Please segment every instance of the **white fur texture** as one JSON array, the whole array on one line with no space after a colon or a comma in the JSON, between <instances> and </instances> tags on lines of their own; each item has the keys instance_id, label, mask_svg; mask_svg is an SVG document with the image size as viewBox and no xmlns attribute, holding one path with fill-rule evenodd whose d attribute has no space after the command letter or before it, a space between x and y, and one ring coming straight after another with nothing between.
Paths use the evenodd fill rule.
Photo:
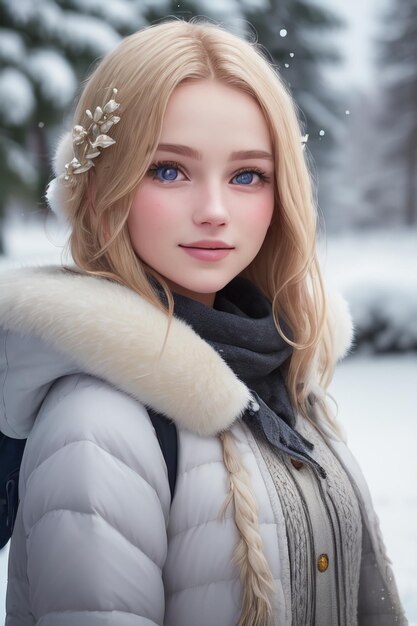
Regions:
<instances>
[{"instance_id":1,"label":"white fur texture","mask_svg":"<svg viewBox=\"0 0 417 626\"><path fill-rule=\"evenodd\" d=\"M52 164L55 177L49 184L46 191L46 199L51 209L60 221L67 221L67 216L65 212L65 208L67 200L67 189L60 178L65 172L65 165L71 161L74 157L72 138L72 132L66 132L61 138L58 144Z\"/></svg>"},{"instance_id":2,"label":"white fur texture","mask_svg":"<svg viewBox=\"0 0 417 626\"><path fill-rule=\"evenodd\" d=\"M63 134L60 139L57 145L56 151L53 160L53 169L55 176L59 176L65 172L65 165L69 162L74 158L73 144L72 137L72 133L68 131Z\"/></svg>"},{"instance_id":3,"label":"white fur texture","mask_svg":"<svg viewBox=\"0 0 417 626\"><path fill-rule=\"evenodd\" d=\"M250 395L249 391L212 347L198 336L190 326L178 319L173 319L162 356L158 360L167 330L167 316L129 289L106 280L67 272L58 267L9 270L0 275L0 325L12 331L38 336L62 353L66 353L85 371L108 381L149 406L173 419L178 425L201 435L213 435L228 428L241 415L248 403ZM347 305L340 296L335 296L331 309L335 339L335 355L340 359L346 352L352 339L352 327Z\"/></svg>"},{"instance_id":4,"label":"white fur texture","mask_svg":"<svg viewBox=\"0 0 417 626\"><path fill-rule=\"evenodd\" d=\"M346 356L352 345L354 334L354 327L348 304L339 292L332 291L328 293L329 318L332 330L333 340L333 350L335 362Z\"/></svg>"},{"instance_id":5,"label":"white fur texture","mask_svg":"<svg viewBox=\"0 0 417 626\"><path fill-rule=\"evenodd\" d=\"M174 318L162 357L158 361L167 329L167 316L129 289L102 279L65 272L57 268L33 268L3 273L0 278L0 325L11 330L40 337L61 352L69 354L85 371L100 377L129 393L145 404L170 417L180 426L202 435L212 435L228 428L242 413L249 401L249 391L215 351L184 322Z\"/></svg>"}]
</instances>

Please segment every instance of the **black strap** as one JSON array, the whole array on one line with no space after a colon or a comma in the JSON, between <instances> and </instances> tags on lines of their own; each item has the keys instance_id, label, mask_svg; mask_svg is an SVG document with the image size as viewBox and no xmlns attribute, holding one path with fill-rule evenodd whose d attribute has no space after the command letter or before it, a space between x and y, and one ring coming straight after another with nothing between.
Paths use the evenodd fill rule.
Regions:
<instances>
[{"instance_id":1,"label":"black strap","mask_svg":"<svg viewBox=\"0 0 417 626\"><path fill-rule=\"evenodd\" d=\"M26 444L26 439L12 439L0 432L0 549L4 547L7 543L12 534L18 506L18 487L20 467L24 449Z\"/></svg>"},{"instance_id":2,"label":"black strap","mask_svg":"<svg viewBox=\"0 0 417 626\"><path fill-rule=\"evenodd\" d=\"M166 463L168 473L168 477L171 495L171 503L174 496L177 475L178 455L178 447L177 430L174 423L164 416L154 411L150 408L147 408L148 413L156 432L159 444Z\"/></svg>"}]
</instances>

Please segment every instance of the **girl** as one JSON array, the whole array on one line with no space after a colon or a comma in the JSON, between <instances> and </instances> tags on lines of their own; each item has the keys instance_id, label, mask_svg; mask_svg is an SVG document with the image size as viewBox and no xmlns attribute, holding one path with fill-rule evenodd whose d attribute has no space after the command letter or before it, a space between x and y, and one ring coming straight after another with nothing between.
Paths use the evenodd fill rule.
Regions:
<instances>
[{"instance_id":1,"label":"girl","mask_svg":"<svg viewBox=\"0 0 417 626\"><path fill-rule=\"evenodd\" d=\"M101 62L85 86L75 113L73 128L60 142L54 165L56 177L47 193L51 204L71 225L70 247L75 266L18 270L1 277L1 305L3 389L1 427L6 436L28 439L20 471L18 511L10 549L6 625L11 626L146 626L377 626L406 624L367 488L328 408L326 394L336 360L348 351L352 325L342 300L326 297L315 252L316 214L294 105L280 78L255 46L209 23L173 21L150 27L127 38ZM154 425L167 418L178 438L158 439Z\"/></svg>"}]
</instances>

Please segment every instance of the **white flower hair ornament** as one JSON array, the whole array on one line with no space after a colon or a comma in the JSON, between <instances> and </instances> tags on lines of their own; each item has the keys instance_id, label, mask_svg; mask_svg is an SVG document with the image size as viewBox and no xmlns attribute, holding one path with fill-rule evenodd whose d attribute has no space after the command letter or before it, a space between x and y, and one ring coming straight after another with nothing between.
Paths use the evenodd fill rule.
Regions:
<instances>
[{"instance_id":1,"label":"white flower hair ornament","mask_svg":"<svg viewBox=\"0 0 417 626\"><path fill-rule=\"evenodd\" d=\"M107 134L112 127L120 121L120 117L114 114L121 104L114 100L119 90L112 88L112 97L102 108L97 106L93 112L87 108L86 114L90 121L87 126L75 125L71 131L64 134L58 144L53 161L53 169L56 177L49 183L46 193L46 198L51 209L58 218L66 220L65 208L68 197L68 190L76 185L78 176L86 172L95 165L93 160L101 155L101 150L109 147L115 143L114 139Z\"/></svg>"}]
</instances>

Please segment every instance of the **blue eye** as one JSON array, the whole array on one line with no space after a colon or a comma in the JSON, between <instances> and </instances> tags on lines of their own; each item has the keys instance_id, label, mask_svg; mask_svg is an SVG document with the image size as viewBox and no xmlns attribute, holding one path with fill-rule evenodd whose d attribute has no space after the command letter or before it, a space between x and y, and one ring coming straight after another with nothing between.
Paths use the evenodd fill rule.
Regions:
<instances>
[{"instance_id":1,"label":"blue eye","mask_svg":"<svg viewBox=\"0 0 417 626\"><path fill-rule=\"evenodd\" d=\"M169 161L160 161L155 163L149 168L148 173L155 180L168 183L188 180L185 176L181 167L178 163ZM257 168L253 168L249 169L242 169L235 174L231 181L240 186L255 186L261 183L265 183L270 181L270 178L261 170Z\"/></svg>"},{"instance_id":2,"label":"blue eye","mask_svg":"<svg viewBox=\"0 0 417 626\"><path fill-rule=\"evenodd\" d=\"M176 167L170 166L160 166L156 168L155 169L155 173L161 180L165 180L172 181L176 179L178 175L178 172Z\"/></svg>"},{"instance_id":3,"label":"blue eye","mask_svg":"<svg viewBox=\"0 0 417 626\"><path fill-rule=\"evenodd\" d=\"M182 171L180 167L177 163L173 162L156 162L149 168L148 173L153 179L162 182L175 182L180 180L184 180L184 178L179 178L179 174L183 176Z\"/></svg>"},{"instance_id":4,"label":"blue eye","mask_svg":"<svg viewBox=\"0 0 417 626\"><path fill-rule=\"evenodd\" d=\"M253 180L254 172L250 171L245 171L236 175L235 178L239 184L247 185L253 182Z\"/></svg>"},{"instance_id":5,"label":"blue eye","mask_svg":"<svg viewBox=\"0 0 417 626\"><path fill-rule=\"evenodd\" d=\"M254 187L260 184L266 183L270 182L270 177L263 171L257 168L253 168L249 169L243 169L236 174L235 175L232 180L235 181L237 185L242 186L252 186Z\"/></svg>"}]
</instances>

